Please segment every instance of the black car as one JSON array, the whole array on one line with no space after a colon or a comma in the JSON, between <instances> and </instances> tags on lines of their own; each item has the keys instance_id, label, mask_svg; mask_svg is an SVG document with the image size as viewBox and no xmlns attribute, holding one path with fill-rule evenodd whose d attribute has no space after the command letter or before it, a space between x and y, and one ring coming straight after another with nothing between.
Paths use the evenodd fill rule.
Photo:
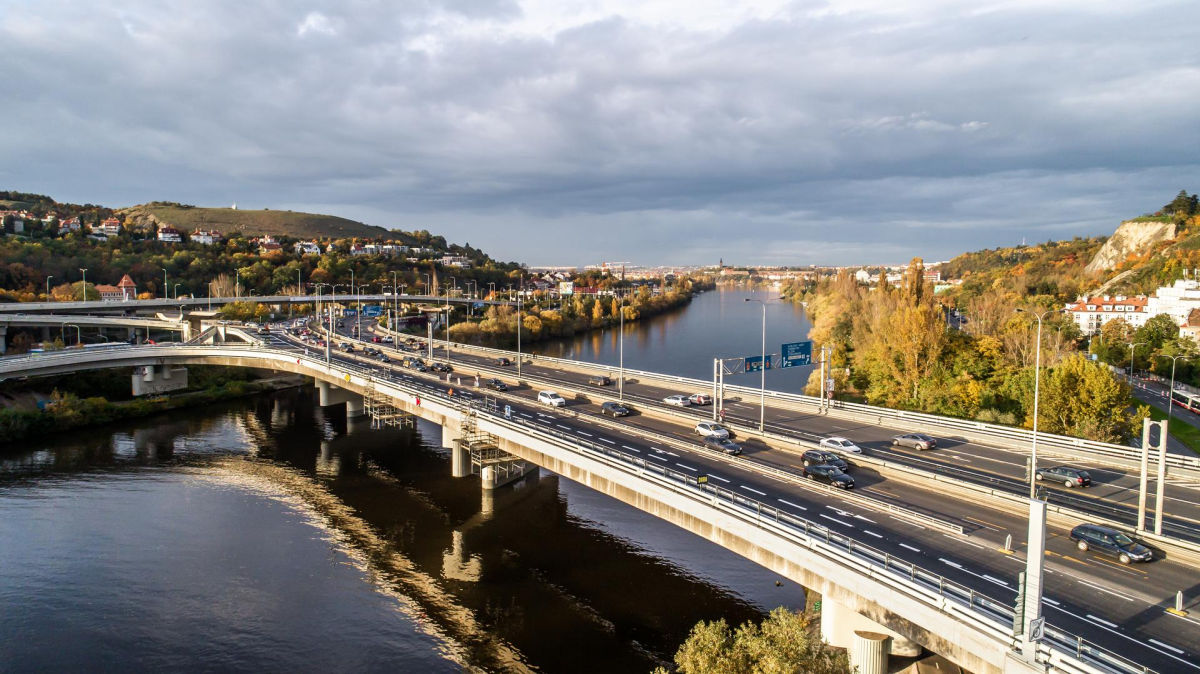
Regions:
<instances>
[{"instance_id":1,"label":"black car","mask_svg":"<svg viewBox=\"0 0 1200 674\"><path fill-rule=\"evenodd\" d=\"M489 388L499 391L508 391L508 385L504 382L498 379L492 379L488 380L487 384Z\"/></svg>"},{"instance_id":2,"label":"black car","mask_svg":"<svg viewBox=\"0 0 1200 674\"><path fill-rule=\"evenodd\" d=\"M437 362L430 366L431 369L436 372L447 373L454 371L451 365L445 363Z\"/></svg>"},{"instance_id":3,"label":"black car","mask_svg":"<svg viewBox=\"0 0 1200 674\"><path fill-rule=\"evenodd\" d=\"M1116 558L1123 564L1128 564L1134 561L1151 561L1153 557L1153 552L1133 538L1121 531L1100 525L1088 524L1082 524L1075 527L1070 533L1070 539L1076 542L1078 549L1082 551L1090 550Z\"/></svg>"},{"instance_id":4,"label":"black car","mask_svg":"<svg viewBox=\"0 0 1200 674\"><path fill-rule=\"evenodd\" d=\"M391 361L389 357L385 354L380 354L379 356L379 360L384 363L390 363Z\"/></svg>"},{"instance_id":5,"label":"black car","mask_svg":"<svg viewBox=\"0 0 1200 674\"><path fill-rule=\"evenodd\" d=\"M601 414L614 417L622 417L630 414L630 410L619 403L610 401L608 402L604 402L600 407Z\"/></svg>"},{"instance_id":6,"label":"black car","mask_svg":"<svg viewBox=\"0 0 1200 674\"><path fill-rule=\"evenodd\" d=\"M496 365L503 366L507 366L512 364L512 362L509 358L505 357L498 357L495 361Z\"/></svg>"},{"instance_id":7,"label":"black car","mask_svg":"<svg viewBox=\"0 0 1200 674\"><path fill-rule=\"evenodd\" d=\"M727 438L721 438L709 435L703 438L702 441L704 445L710 448L719 450L729 455L736 456L742 453L741 445Z\"/></svg>"},{"instance_id":8,"label":"black car","mask_svg":"<svg viewBox=\"0 0 1200 674\"><path fill-rule=\"evenodd\" d=\"M834 466L843 471L849 471L849 464L843 459L837 455L828 451L816 449L804 451L802 458L804 466L819 465L827 465Z\"/></svg>"},{"instance_id":9,"label":"black car","mask_svg":"<svg viewBox=\"0 0 1200 674\"><path fill-rule=\"evenodd\" d=\"M907 433L893 437L891 444L894 446L901 446L908 447L920 450L927 450L935 448L937 444L933 437L920 433Z\"/></svg>"},{"instance_id":10,"label":"black car","mask_svg":"<svg viewBox=\"0 0 1200 674\"><path fill-rule=\"evenodd\" d=\"M854 479L839 468L831 465L814 465L804 467L803 472L804 476L809 479L824 482L838 488L846 489L850 489L854 487Z\"/></svg>"},{"instance_id":11,"label":"black car","mask_svg":"<svg viewBox=\"0 0 1200 674\"><path fill-rule=\"evenodd\" d=\"M1045 468L1039 468L1036 472L1036 480L1060 483L1068 488L1092 486L1092 479L1088 471L1068 466L1056 466Z\"/></svg>"},{"instance_id":12,"label":"black car","mask_svg":"<svg viewBox=\"0 0 1200 674\"><path fill-rule=\"evenodd\" d=\"M611 379L605 375L592 375L588 377L587 383L591 385L602 386L606 386L611 383Z\"/></svg>"}]
</instances>

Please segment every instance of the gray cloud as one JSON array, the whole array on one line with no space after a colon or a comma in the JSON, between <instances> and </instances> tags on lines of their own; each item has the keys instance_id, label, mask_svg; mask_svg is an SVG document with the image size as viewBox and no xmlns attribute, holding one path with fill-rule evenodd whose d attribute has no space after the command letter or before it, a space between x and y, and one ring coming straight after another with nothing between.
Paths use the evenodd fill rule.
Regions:
<instances>
[{"instance_id":1,"label":"gray cloud","mask_svg":"<svg viewBox=\"0 0 1200 674\"><path fill-rule=\"evenodd\" d=\"M735 14L720 3L634 3L606 11L504 1L157 3L112 1L18 3L0 11L0 66L9 96L0 113L0 184L71 200L126 204L155 199L320 210L397 228L428 228L508 258L538 263L580 263L606 259L638 262L853 263L946 258L965 249L1111 231L1120 218L1152 209L1198 182L1200 67L1195 45L1200 9L1186 1L1097 8L1090 3L916 4L911 6L791 3Z\"/></svg>"}]
</instances>

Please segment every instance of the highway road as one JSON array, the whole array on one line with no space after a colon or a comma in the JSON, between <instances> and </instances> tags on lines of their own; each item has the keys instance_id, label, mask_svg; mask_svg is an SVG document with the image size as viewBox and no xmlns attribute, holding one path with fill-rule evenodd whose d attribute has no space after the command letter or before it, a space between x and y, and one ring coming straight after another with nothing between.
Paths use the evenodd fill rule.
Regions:
<instances>
[{"instance_id":1,"label":"highway road","mask_svg":"<svg viewBox=\"0 0 1200 674\"><path fill-rule=\"evenodd\" d=\"M688 422L638 415L612 421L598 416L598 402L615 397L612 387L596 388L592 402L574 402L562 411L536 404L536 389L516 382L513 367L503 379L512 387L505 395L473 388L476 367L486 380L497 367L489 359L452 352L451 361L456 371L450 384L432 373L423 374L336 351L333 358L349 363L370 362L383 375L442 395L450 386L467 398L494 397L511 406L518 417L568 438L604 444L614 450L683 472L709 476L712 483L829 526L865 544L979 590L979 594L1010 606L1015 600L1017 575L1024 567L1025 517L977 498L956 498L884 477L864 466L852 467L857 493L878 501L932 514L964 525L965 535L946 533L812 487L799 477L798 455L764 446L752 438L739 438L746 453L738 458L714 453L697 444ZM1149 564L1126 566L1076 549L1062 527L1049 528L1045 611L1050 623L1160 672L1200 671L1200 619L1166 614L1175 590L1183 590L1190 604L1200 595L1196 568L1173 560L1157 560ZM935 466L958 463L988 475L1020 470L1021 454L963 443L920 454L886 447L886 432L871 426L860 428L838 420L774 410L770 422L815 435L836 431L861 442L870 453L930 462ZM524 375L572 380L572 387L588 390L584 374L551 371L525 366ZM1120 475L1098 471L1097 477L1108 482L1092 492L1121 496ZM743 423L757 419L757 408L746 400L727 419ZM652 398L664 391L627 385L628 396ZM272 335L274 344L303 349L294 339ZM781 478L761 470L762 466L785 470L795 477ZM1015 555L1002 552L1006 535L1013 534ZM670 443L646 438L651 434L673 437ZM813 428L818 421L830 425L826 428Z\"/></svg>"}]
</instances>

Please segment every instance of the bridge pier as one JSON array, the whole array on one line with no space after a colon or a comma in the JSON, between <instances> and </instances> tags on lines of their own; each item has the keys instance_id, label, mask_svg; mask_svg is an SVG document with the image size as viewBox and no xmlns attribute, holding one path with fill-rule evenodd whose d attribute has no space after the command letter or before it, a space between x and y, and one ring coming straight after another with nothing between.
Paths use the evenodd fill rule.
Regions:
<instances>
[{"instance_id":1,"label":"bridge pier","mask_svg":"<svg viewBox=\"0 0 1200 674\"><path fill-rule=\"evenodd\" d=\"M319 396L319 406L326 407L345 403L346 414L347 418L353 418L364 414L364 403L361 395L339 387L326 381L318 380L317 385Z\"/></svg>"},{"instance_id":2,"label":"bridge pier","mask_svg":"<svg viewBox=\"0 0 1200 674\"><path fill-rule=\"evenodd\" d=\"M7 326L0 326L0 355L6 354L7 346Z\"/></svg>"},{"instance_id":3,"label":"bridge pier","mask_svg":"<svg viewBox=\"0 0 1200 674\"><path fill-rule=\"evenodd\" d=\"M186 367L182 367L166 365L147 365L134 368L131 380L132 395L137 396L152 394L157 394L184 389L188 386L188 373Z\"/></svg>"},{"instance_id":4,"label":"bridge pier","mask_svg":"<svg viewBox=\"0 0 1200 674\"><path fill-rule=\"evenodd\" d=\"M915 657L923 651L921 645L834 601L829 601L827 597L821 604L821 637L831 645L847 649L851 658L851 665L859 667L860 674L883 674L887 669L888 656Z\"/></svg>"},{"instance_id":5,"label":"bridge pier","mask_svg":"<svg viewBox=\"0 0 1200 674\"><path fill-rule=\"evenodd\" d=\"M527 462L514 461L509 463L504 470L495 465L483 466L481 470L481 483L485 493L489 491L513 482L538 469L537 465Z\"/></svg>"}]
</instances>

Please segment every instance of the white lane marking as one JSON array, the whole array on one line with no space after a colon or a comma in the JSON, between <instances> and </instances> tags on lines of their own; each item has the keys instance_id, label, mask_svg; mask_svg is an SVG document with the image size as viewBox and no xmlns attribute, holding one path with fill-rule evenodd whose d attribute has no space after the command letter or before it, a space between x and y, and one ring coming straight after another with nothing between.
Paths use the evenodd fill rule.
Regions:
<instances>
[{"instance_id":1,"label":"white lane marking","mask_svg":"<svg viewBox=\"0 0 1200 674\"><path fill-rule=\"evenodd\" d=\"M563 429L566 430L571 430L571 428L567 426L560 424L555 424L557 428Z\"/></svg>"},{"instance_id":2,"label":"white lane marking","mask_svg":"<svg viewBox=\"0 0 1200 674\"><path fill-rule=\"evenodd\" d=\"M1134 598L1108 589L1104 587L1079 579L1076 579L1079 583L1084 584L1095 589L1130 601L1134 601Z\"/></svg>"},{"instance_id":3,"label":"white lane marking","mask_svg":"<svg viewBox=\"0 0 1200 674\"><path fill-rule=\"evenodd\" d=\"M1105 625L1111 628L1118 628L1117 624L1108 621L1095 616L1091 614L1087 614L1086 618L1100 624Z\"/></svg>"},{"instance_id":4,"label":"white lane marking","mask_svg":"<svg viewBox=\"0 0 1200 674\"><path fill-rule=\"evenodd\" d=\"M822 513L820 517L836 522L850 528L855 528L852 524L824 514Z\"/></svg>"},{"instance_id":5,"label":"white lane marking","mask_svg":"<svg viewBox=\"0 0 1200 674\"><path fill-rule=\"evenodd\" d=\"M1164 643L1153 638L1149 638L1148 641L1157 645L1161 647L1166 648L1178 654L1183 655L1184 651L1173 646Z\"/></svg>"},{"instance_id":6,"label":"white lane marking","mask_svg":"<svg viewBox=\"0 0 1200 674\"><path fill-rule=\"evenodd\" d=\"M550 424L552 424L552 421L548 419L537 419L536 421L543 423Z\"/></svg>"},{"instance_id":7,"label":"white lane marking","mask_svg":"<svg viewBox=\"0 0 1200 674\"><path fill-rule=\"evenodd\" d=\"M697 472L697 469L693 467L683 464L676 462L675 466L676 465L693 472Z\"/></svg>"},{"instance_id":8,"label":"white lane marking","mask_svg":"<svg viewBox=\"0 0 1200 674\"><path fill-rule=\"evenodd\" d=\"M739 485L744 489L751 492L761 495L765 495L765 492L749 487L745 485Z\"/></svg>"},{"instance_id":9,"label":"white lane marking","mask_svg":"<svg viewBox=\"0 0 1200 674\"><path fill-rule=\"evenodd\" d=\"M612 445L616 445L616 442L607 438L599 437L597 439L602 442L608 443L608 444Z\"/></svg>"},{"instance_id":10,"label":"white lane marking","mask_svg":"<svg viewBox=\"0 0 1200 674\"><path fill-rule=\"evenodd\" d=\"M940 561L955 568L962 569L961 564L944 558L939 558L939 562Z\"/></svg>"},{"instance_id":11,"label":"white lane marking","mask_svg":"<svg viewBox=\"0 0 1200 674\"><path fill-rule=\"evenodd\" d=\"M576 433L587 437L593 437L593 435L589 433L579 430L577 430Z\"/></svg>"},{"instance_id":12,"label":"white lane marking","mask_svg":"<svg viewBox=\"0 0 1200 674\"><path fill-rule=\"evenodd\" d=\"M658 447L652 446L650 446L650 449L654 450L656 452L661 453L665 453L665 450L662 449Z\"/></svg>"},{"instance_id":13,"label":"white lane marking","mask_svg":"<svg viewBox=\"0 0 1200 674\"><path fill-rule=\"evenodd\" d=\"M641 453L641 450L631 447L627 445L621 445L621 447L627 450L633 451L634 452Z\"/></svg>"},{"instance_id":14,"label":"white lane marking","mask_svg":"<svg viewBox=\"0 0 1200 674\"><path fill-rule=\"evenodd\" d=\"M899 543L900 546L915 552L920 552L922 551L918 548L908 545L904 543Z\"/></svg>"},{"instance_id":15,"label":"white lane marking","mask_svg":"<svg viewBox=\"0 0 1200 674\"><path fill-rule=\"evenodd\" d=\"M884 537L883 536L877 533L873 532L869 530L863 530L864 533L871 536L882 539Z\"/></svg>"},{"instance_id":16,"label":"white lane marking","mask_svg":"<svg viewBox=\"0 0 1200 674\"><path fill-rule=\"evenodd\" d=\"M1061 604L1057 601L1043 596L1041 600L1052 605L1053 606L1058 606Z\"/></svg>"},{"instance_id":17,"label":"white lane marking","mask_svg":"<svg viewBox=\"0 0 1200 674\"><path fill-rule=\"evenodd\" d=\"M853 516L857 519L865 521L871 523L875 523L874 521L870 519L857 514Z\"/></svg>"},{"instance_id":18,"label":"white lane marking","mask_svg":"<svg viewBox=\"0 0 1200 674\"><path fill-rule=\"evenodd\" d=\"M666 462L667 460L669 460L664 457L662 457L654 455L650 455L649 454L650 458L658 459L658 460Z\"/></svg>"},{"instance_id":19,"label":"white lane marking","mask_svg":"<svg viewBox=\"0 0 1200 674\"><path fill-rule=\"evenodd\" d=\"M525 413L521 412L523 413L519 413L520 415L526 418L533 418L532 415Z\"/></svg>"},{"instance_id":20,"label":"white lane marking","mask_svg":"<svg viewBox=\"0 0 1200 674\"><path fill-rule=\"evenodd\" d=\"M719 476L710 474L709 477L726 483L730 483L730 480Z\"/></svg>"},{"instance_id":21,"label":"white lane marking","mask_svg":"<svg viewBox=\"0 0 1200 674\"><path fill-rule=\"evenodd\" d=\"M983 578L1006 587L1009 587L1007 582L989 575L985 574L984 573Z\"/></svg>"},{"instance_id":22,"label":"white lane marking","mask_svg":"<svg viewBox=\"0 0 1200 674\"><path fill-rule=\"evenodd\" d=\"M805 511L808 509L804 506L800 506L802 505L795 504L783 499L777 499L782 503L789 506Z\"/></svg>"}]
</instances>

